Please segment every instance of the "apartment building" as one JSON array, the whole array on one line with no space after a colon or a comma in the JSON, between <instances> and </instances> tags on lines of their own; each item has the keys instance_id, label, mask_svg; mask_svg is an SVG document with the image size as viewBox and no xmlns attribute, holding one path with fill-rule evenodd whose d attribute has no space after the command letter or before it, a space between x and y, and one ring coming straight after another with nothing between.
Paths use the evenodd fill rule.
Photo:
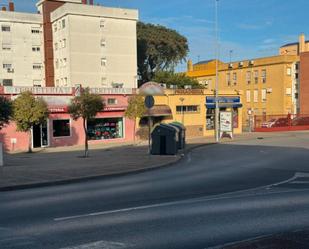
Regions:
<instances>
[{"instance_id":1,"label":"apartment building","mask_svg":"<svg viewBox=\"0 0 309 249\"><path fill-rule=\"evenodd\" d=\"M4 7L0 14L0 75L0 84L4 86L12 86L16 85L23 86L45 86L44 63L44 53L43 38L42 34L43 30L42 23L42 15L36 14L22 13L14 12L14 6L11 2L8 11Z\"/></svg>"},{"instance_id":2,"label":"apartment building","mask_svg":"<svg viewBox=\"0 0 309 249\"><path fill-rule=\"evenodd\" d=\"M0 17L2 49L0 53L3 69L0 73L1 85L20 86L42 86L53 87L81 85L85 87L92 87L137 88L137 66L136 23L138 19L138 11L118 8L109 8L102 6L94 5L93 0L40 0L37 4L38 14L20 13L14 12L14 9L0 11Z\"/></svg>"},{"instance_id":3,"label":"apartment building","mask_svg":"<svg viewBox=\"0 0 309 249\"><path fill-rule=\"evenodd\" d=\"M300 103L299 99L300 83L299 71L300 65L300 54L307 50L309 43L305 41L305 37L301 33L298 43L289 44L285 45L279 49L279 55L261 58L251 59L240 61L234 61L230 63L225 63L218 60L219 80L219 91L231 90L243 94L243 107L242 111L243 125L245 127L250 125L250 119L255 115L295 114L300 113ZM214 91L216 78L216 60L204 61L194 64L190 60L188 63L187 75L196 79L207 89Z\"/></svg>"}]
</instances>

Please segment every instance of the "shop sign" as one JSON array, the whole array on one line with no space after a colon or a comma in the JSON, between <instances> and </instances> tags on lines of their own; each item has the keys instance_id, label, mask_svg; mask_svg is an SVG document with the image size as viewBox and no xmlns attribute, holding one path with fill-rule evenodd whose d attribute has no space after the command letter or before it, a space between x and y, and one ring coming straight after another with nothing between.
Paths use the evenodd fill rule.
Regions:
<instances>
[{"instance_id":1,"label":"shop sign","mask_svg":"<svg viewBox=\"0 0 309 249\"><path fill-rule=\"evenodd\" d=\"M133 93L133 92L132 88L90 88L90 93L103 95L108 94L113 94L117 95L118 94L122 94L129 95Z\"/></svg>"},{"instance_id":2,"label":"shop sign","mask_svg":"<svg viewBox=\"0 0 309 249\"><path fill-rule=\"evenodd\" d=\"M159 84L155 82L148 82L144 84L139 88L139 93L143 95L152 95L150 96L157 95L164 95L164 88Z\"/></svg>"},{"instance_id":3,"label":"shop sign","mask_svg":"<svg viewBox=\"0 0 309 249\"><path fill-rule=\"evenodd\" d=\"M175 92L175 94L182 95L201 95L205 92L204 91L203 89L176 89Z\"/></svg>"},{"instance_id":4,"label":"shop sign","mask_svg":"<svg viewBox=\"0 0 309 249\"><path fill-rule=\"evenodd\" d=\"M72 94L72 88L70 87L19 87L5 86L4 89L4 94L19 94L23 92L28 91L32 92L33 94L42 95L48 94L55 95L65 95Z\"/></svg>"},{"instance_id":5,"label":"shop sign","mask_svg":"<svg viewBox=\"0 0 309 249\"><path fill-rule=\"evenodd\" d=\"M230 107L237 108L242 107L242 105L240 101L240 97L238 96L233 97L219 96L218 99L219 107ZM216 98L214 97L206 97L206 107L209 108L215 108Z\"/></svg>"},{"instance_id":6,"label":"shop sign","mask_svg":"<svg viewBox=\"0 0 309 249\"><path fill-rule=\"evenodd\" d=\"M66 107L48 107L49 112L54 113L64 113L68 112L68 108Z\"/></svg>"},{"instance_id":7,"label":"shop sign","mask_svg":"<svg viewBox=\"0 0 309 249\"><path fill-rule=\"evenodd\" d=\"M106 106L108 107L104 107L104 111L122 111L126 110L126 107L122 106L116 107L110 107Z\"/></svg>"}]
</instances>

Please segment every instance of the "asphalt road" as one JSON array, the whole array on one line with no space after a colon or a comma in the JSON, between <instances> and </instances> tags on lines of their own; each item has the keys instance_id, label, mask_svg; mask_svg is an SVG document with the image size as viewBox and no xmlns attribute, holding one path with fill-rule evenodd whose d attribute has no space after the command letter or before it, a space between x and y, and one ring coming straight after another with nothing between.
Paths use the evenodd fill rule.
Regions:
<instances>
[{"instance_id":1,"label":"asphalt road","mask_svg":"<svg viewBox=\"0 0 309 249\"><path fill-rule=\"evenodd\" d=\"M63 249L106 248L112 249L125 248L187 248L223 248L225 244L266 235L305 229L309 229L309 132L298 132L260 139L240 141L233 143L206 146L195 150L188 155L177 165L143 173L81 183L0 193L0 248L39 249L59 248Z\"/></svg>"}]
</instances>

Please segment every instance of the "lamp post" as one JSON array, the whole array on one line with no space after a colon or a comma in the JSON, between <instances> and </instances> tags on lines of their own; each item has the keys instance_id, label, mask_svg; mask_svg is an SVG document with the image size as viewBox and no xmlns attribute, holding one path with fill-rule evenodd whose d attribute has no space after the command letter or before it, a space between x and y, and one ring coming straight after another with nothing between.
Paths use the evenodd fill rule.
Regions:
<instances>
[{"instance_id":1,"label":"lamp post","mask_svg":"<svg viewBox=\"0 0 309 249\"><path fill-rule=\"evenodd\" d=\"M220 0L215 0L215 30L216 36L215 34L216 40L216 46L215 52L216 50L216 73L215 92L215 136L216 142L219 142L219 104L218 100L219 92L219 82L218 68L219 46L218 27L218 1Z\"/></svg>"},{"instance_id":2,"label":"lamp post","mask_svg":"<svg viewBox=\"0 0 309 249\"><path fill-rule=\"evenodd\" d=\"M184 127L184 108L183 103L185 99L182 97L178 99L182 102L181 103L182 117L182 123Z\"/></svg>"}]
</instances>

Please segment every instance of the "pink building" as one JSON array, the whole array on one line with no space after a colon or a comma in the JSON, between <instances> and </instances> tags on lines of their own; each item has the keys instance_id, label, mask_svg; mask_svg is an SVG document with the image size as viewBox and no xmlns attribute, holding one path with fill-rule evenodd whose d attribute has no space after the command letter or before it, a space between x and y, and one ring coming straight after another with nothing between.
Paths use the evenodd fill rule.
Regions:
<instances>
[{"instance_id":1,"label":"pink building","mask_svg":"<svg viewBox=\"0 0 309 249\"><path fill-rule=\"evenodd\" d=\"M18 94L29 89L35 96L42 97L48 104L50 115L44 124L33 127L31 137L33 148L44 147L70 146L75 145L83 145L85 138L81 119L74 121L67 112L67 107L71 100L79 89L64 87L33 87L0 87L0 94L10 97L12 99L16 98ZM134 121L124 117L124 113L128 104L128 97L133 93L133 89L115 88L90 88L91 92L96 93L101 95L105 105L104 111L99 113L94 120L88 121L87 125L88 129L89 143L92 144L101 143L133 141L134 137ZM0 131L0 140L4 145L5 151L26 151L28 147L29 134L22 132L17 132L15 124L12 122Z\"/></svg>"}]
</instances>

